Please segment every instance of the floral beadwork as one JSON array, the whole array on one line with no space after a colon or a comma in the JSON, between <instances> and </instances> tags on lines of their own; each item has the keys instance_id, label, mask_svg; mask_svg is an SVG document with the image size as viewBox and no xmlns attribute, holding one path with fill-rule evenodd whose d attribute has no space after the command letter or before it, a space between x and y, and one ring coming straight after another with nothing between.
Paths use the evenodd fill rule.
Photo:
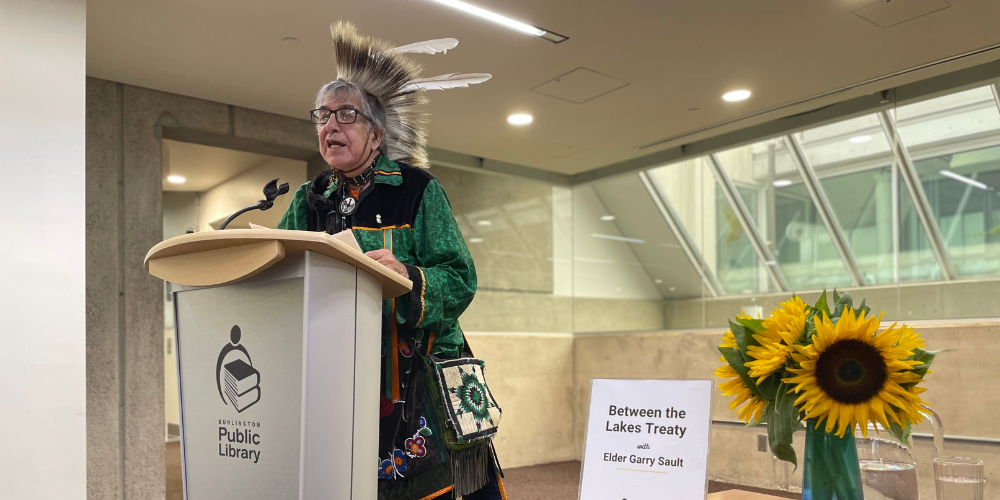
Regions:
<instances>
[{"instance_id":1,"label":"floral beadwork","mask_svg":"<svg viewBox=\"0 0 1000 500\"><path fill-rule=\"evenodd\" d=\"M403 472L405 472L408 467L409 463L409 458L402 450L396 449L393 453L393 465L397 473L401 476Z\"/></svg>"},{"instance_id":2,"label":"floral beadwork","mask_svg":"<svg viewBox=\"0 0 1000 500\"><path fill-rule=\"evenodd\" d=\"M433 434L431 430L427 425L426 417L420 416L418 420L419 429L417 431L412 437L407 439L404 444L408 455L413 458L419 458L426 455L426 441L425 437Z\"/></svg>"},{"instance_id":3,"label":"floral beadwork","mask_svg":"<svg viewBox=\"0 0 1000 500\"><path fill-rule=\"evenodd\" d=\"M412 457L419 458L426 456L426 450L424 436L417 435L412 438L407 439L405 442L406 453Z\"/></svg>"},{"instance_id":4,"label":"floral beadwork","mask_svg":"<svg viewBox=\"0 0 1000 500\"><path fill-rule=\"evenodd\" d=\"M387 459L385 460L381 460L379 466L378 477L381 479L390 479L394 477L394 468L391 460Z\"/></svg>"},{"instance_id":5,"label":"floral beadwork","mask_svg":"<svg viewBox=\"0 0 1000 500\"><path fill-rule=\"evenodd\" d=\"M401 478L410 465L410 459L424 458L427 454L427 444L426 437L434 434L427 425L426 419L422 416L418 418L419 429L413 436L405 440L404 445L404 450L394 449L390 457L379 462L378 478L385 479Z\"/></svg>"},{"instance_id":6,"label":"floral beadwork","mask_svg":"<svg viewBox=\"0 0 1000 500\"><path fill-rule=\"evenodd\" d=\"M398 343L400 352L404 357L409 358L413 355L413 350L406 341L400 340Z\"/></svg>"},{"instance_id":7,"label":"floral beadwork","mask_svg":"<svg viewBox=\"0 0 1000 500\"><path fill-rule=\"evenodd\" d=\"M389 459L381 460L379 466L378 477L382 479L391 479L395 477L402 478L408 467L410 459L404 451L399 449L394 449Z\"/></svg>"}]
</instances>

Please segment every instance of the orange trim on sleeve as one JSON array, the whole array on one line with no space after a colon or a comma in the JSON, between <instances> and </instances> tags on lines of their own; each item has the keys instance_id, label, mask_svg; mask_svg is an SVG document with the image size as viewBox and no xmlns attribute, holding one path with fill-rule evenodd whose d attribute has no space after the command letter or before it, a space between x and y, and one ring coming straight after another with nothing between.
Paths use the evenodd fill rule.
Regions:
<instances>
[{"instance_id":1,"label":"orange trim on sleeve","mask_svg":"<svg viewBox=\"0 0 1000 500\"><path fill-rule=\"evenodd\" d=\"M503 483L503 481L501 477L497 477L498 484L501 497L502 500L507 500L507 497Z\"/></svg>"},{"instance_id":2,"label":"orange trim on sleeve","mask_svg":"<svg viewBox=\"0 0 1000 500\"><path fill-rule=\"evenodd\" d=\"M424 497L419 500L429 500L440 497L442 495L449 492L454 489L454 485L450 485L438 491Z\"/></svg>"},{"instance_id":3,"label":"orange trim on sleeve","mask_svg":"<svg viewBox=\"0 0 1000 500\"><path fill-rule=\"evenodd\" d=\"M393 229L399 229L408 228L412 227L408 224L405 224L396 226L372 227L367 227L355 226L351 229L358 230L373 231L377 231Z\"/></svg>"},{"instance_id":4,"label":"orange trim on sleeve","mask_svg":"<svg viewBox=\"0 0 1000 500\"><path fill-rule=\"evenodd\" d=\"M426 286L426 279L422 268L418 267L417 268L421 275L421 293L420 298L421 312L417 322L414 326L415 329L419 327L423 317L425 309L424 302L424 298Z\"/></svg>"},{"instance_id":5,"label":"orange trim on sleeve","mask_svg":"<svg viewBox=\"0 0 1000 500\"><path fill-rule=\"evenodd\" d=\"M435 332L430 332L429 335L428 343L427 348L427 355L430 355L435 338L436 335Z\"/></svg>"}]
</instances>

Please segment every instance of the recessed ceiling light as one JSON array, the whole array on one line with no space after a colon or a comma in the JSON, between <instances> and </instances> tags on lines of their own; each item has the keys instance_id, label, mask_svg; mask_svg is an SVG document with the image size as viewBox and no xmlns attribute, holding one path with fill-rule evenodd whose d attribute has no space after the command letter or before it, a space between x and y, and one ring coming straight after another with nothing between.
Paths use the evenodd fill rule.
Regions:
<instances>
[{"instance_id":1,"label":"recessed ceiling light","mask_svg":"<svg viewBox=\"0 0 1000 500\"><path fill-rule=\"evenodd\" d=\"M492 221L488 220L479 220L477 223L478 225L483 226L490 226L492 223Z\"/></svg>"},{"instance_id":2,"label":"recessed ceiling light","mask_svg":"<svg viewBox=\"0 0 1000 500\"><path fill-rule=\"evenodd\" d=\"M785 179L774 180L773 185L776 187L786 187L792 185L793 183L791 180Z\"/></svg>"},{"instance_id":3,"label":"recessed ceiling light","mask_svg":"<svg viewBox=\"0 0 1000 500\"><path fill-rule=\"evenodd\" d=\"M728 92L721 97L728 102L733 102L742 101L747 99L751 96L751 92L748 90L742 89Z\"/></svg>"},{"instance_id":4,"label":"recessed ceiling light","mask_svg":"<svg viewBox=\"0 0 1000 500\"><path fill-rule=\"evenodd\" d=\"M511 114L507 119L508 123L514 125L520 126L529 124L533 122L533 116L529 114Z\"/></svg>"},{"instance_id":5,"label":"recessed ceiling light","mask_svg":"<svg viewBox=\"0 0 1000 500\"><path fill-rule=\"evenodd\" d=\"M458 0L434 0L437 2L490 21L494 22L521 32L527 34L545 39L554 43L561 43L569 38L507 17Z\"/></svg>"},{"instance_id":6,"label":"recessed ceiling light","mask_svg":"<svg viewBox=\"0 0 1000 500\"><path fill-rule=\"evenodd\" d=\"M657 284L662 284L663 280L661 279L656 279L653 281Z\"/></svg>"},{"instance_id":7,"label":"recessed ceiling light","mask_svg":"<svg viewBox=\"0 0 1000 500\"><path fill-rule=\"evenodd\" d=\"M672 292L676 291L676 287L669 287L669 291Z\"/></svg>"},{"instance_id":8,"label":"recessed ceiling light","mask_svg":"<svg viewBox=\"0 0 1000 500\"><path fill-rule=\"evenodd\" d=\"M485 240L483 238L475 237L469 239L469 243L481 243Z\"/></svg>"},{"instance_id":9,"label":"recessed ceiling light","mask_svg":"<svg viewBox=\"0 0 1000 500\"><path fill-rule=\"evenodd\" d=\"M298 38L294 37L284 37L283 40L283 42L294 43L296 43L300 41Z\"/></svg>"},{"instance_id":10,"label":"recessed ceiling light","mask_svg":"<svg viewBox=\"0 0 1000 500\"><path fill-rule=\"evenodd\" d=\"M186 182L186 178L182 176L178 175L171 175L167 177L167 181L174 184L182 184Z\"/></svg>"},{"instance_id":11,"label":"recessed ceiling light","mask_svg":"<svg viewBox=\"0 0 1000 500\"><path fill-rule=\"evenodd\" d=\"M613 215L604 215L600 217L600 220L605 221L613 221L615 220L615 216Z\"/></svg>"},{"instance_id":12,"label":"recessed ceiling light","mask_svg":"<svg viewBox=\"0 0 1000 500\"><path fill-rule=\"evenodd\" d=\"M860 135L858 136L854 136L847 140L850 141L848 142L857 144L862 143L868 142L872 140L872 137L869 135Z\"/></svg>"}]
</instances>

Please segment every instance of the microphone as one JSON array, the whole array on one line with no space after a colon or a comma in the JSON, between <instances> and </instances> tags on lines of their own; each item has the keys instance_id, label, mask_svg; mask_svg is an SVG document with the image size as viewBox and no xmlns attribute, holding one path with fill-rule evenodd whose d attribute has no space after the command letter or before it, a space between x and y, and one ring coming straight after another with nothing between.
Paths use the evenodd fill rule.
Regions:
<instances>
[{"instance_id":1,"label":"microphone","mask_svg":"<svg viewBox=\"0 0 1000 500\"><path fill-rule=\"evenodd\" d=\"M253 210L260 210L262 211L270 209L273 205L276 198L281 195L285 194L289 191L289 187L288 183L283 183L279 186L277 185L278 179L273 179L264 186L263 191L265 199L261 200L256 204L243 208L229 216L220 226L220 230L224 230L235 218L244 213Z\"/></svg>"}]
</instances>

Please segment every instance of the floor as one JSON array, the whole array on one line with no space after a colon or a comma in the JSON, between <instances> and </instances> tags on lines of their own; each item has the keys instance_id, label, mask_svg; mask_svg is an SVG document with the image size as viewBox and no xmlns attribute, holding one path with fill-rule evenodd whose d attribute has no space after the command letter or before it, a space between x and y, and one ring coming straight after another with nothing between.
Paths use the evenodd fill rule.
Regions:
<instances>
[{"instance_id":1,"label":"floor","mask_svg":"<svg viewBox=\"0 0 1000 500\"><path fill-rule=\"evenodd\" d=\"M580 465L579 461L572 461L524 467L504 469L504 484L510 500L576 500L578 496ZM165 452L166 472L166 500L183 500L181 480L181 470L179 442L167 443ZM710 481L709 492L713 492L737 489L764 493L794 499L801 497L785 492L776 492Z\"/></svg>"}]
</instances>

